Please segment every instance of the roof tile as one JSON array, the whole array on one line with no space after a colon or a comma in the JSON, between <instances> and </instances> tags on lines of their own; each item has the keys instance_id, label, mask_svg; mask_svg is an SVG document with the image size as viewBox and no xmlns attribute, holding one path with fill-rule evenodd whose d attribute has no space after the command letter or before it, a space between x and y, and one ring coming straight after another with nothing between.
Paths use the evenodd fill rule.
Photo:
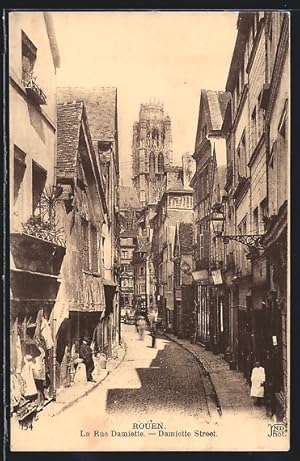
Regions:
<instances>
[{"instance_id":1,"label":"roof tile","mask_svg":"<svg viewBox=\"0 0 300 461\"><path fill-rule=\"evenodd\" d=\"M73 177L75 173L77 153L79 144L79 140L80 128L83 110L83 102L73 102L75 103L61 104L57 104L57 175L63 177Z\"/></svg>"},{"instance_id":2,"label":"roof tile","mask_svg":"<svg viewBox=\"0 0 300 461\"><path fill-rule=\"evenodd\" d=\"M75 100L84 102L90 129L93 141L114 141L117 128L117 89L112 87L93 87L89 88L83 87L61 87L57 89L57 96L58 102L71 102Z\"/></svg>"}]
</instances>

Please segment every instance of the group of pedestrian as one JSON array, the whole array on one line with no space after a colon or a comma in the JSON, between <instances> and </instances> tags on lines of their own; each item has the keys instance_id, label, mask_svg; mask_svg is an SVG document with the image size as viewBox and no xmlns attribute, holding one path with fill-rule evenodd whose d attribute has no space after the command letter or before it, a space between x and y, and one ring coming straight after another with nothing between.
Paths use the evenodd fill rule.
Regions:
<instances>
[{"instance_id":1,"label":"group of pedestrian","mask_svg":"<svg viewBox=\"0 0 300 461\"><path fill-rule=\"evenodd\" d=\"M144 316L138 316L136 322L136 328L139 336L139 340L144 340L147 323L147 322ZM150 325L150 334L152 338L152 346L150 347L155 348L156 346L156 337L157 333L156 322L152 321Z\"/></svg>"}]
</instances>

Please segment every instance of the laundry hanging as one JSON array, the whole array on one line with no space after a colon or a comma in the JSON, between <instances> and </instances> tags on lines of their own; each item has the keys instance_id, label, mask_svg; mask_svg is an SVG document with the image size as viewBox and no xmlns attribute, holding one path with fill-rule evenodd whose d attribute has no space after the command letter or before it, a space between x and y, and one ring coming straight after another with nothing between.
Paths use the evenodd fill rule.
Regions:
<instances>
[{"instance_id":1,"label":"laundry hanging","mask_svg":"<svg viewBox=\"0 0 300 461\"><path fill-rule=\"evenodd\" d=\"M46 319L43 316L41 323L41 336L44 338L46 347L47 350L51 349L53 346L54 345L52 337L51 329Z\"/></svg>"},{"instance_id":2,"label":"laundry hanging","mask_svg":"<svg viewBox=\"0 0 300 461\"><path fill-rule=\"evenodd\" d=\"M37 390L34 379L33 370L32 356L28 354L24 356L24 365L22 369L21 375L23 382L24 388L23 395L27 397L33 396L33 395L37 394Z\"/></svg>"}]
</instances>

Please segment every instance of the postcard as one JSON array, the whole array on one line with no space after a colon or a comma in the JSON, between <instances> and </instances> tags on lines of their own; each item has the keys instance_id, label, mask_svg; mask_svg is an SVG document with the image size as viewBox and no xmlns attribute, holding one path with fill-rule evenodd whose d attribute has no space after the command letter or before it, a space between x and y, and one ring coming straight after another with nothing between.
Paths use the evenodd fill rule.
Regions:
<instances>
[{"instance_id":1,"label":"postcard","mask_svg":"<svg viewBox=\"0 0 300 461\"><path fill-rule=\"evenodd\" d=\"M10 330L7 339L10 349L10 450L15 451L81 451L85 452L136 451L288 451L290 446L290 290L289 286L290 160L290 13L281 11L17 11L8 11L9 208L10 232Z\"/></svg>"}]
</instances>

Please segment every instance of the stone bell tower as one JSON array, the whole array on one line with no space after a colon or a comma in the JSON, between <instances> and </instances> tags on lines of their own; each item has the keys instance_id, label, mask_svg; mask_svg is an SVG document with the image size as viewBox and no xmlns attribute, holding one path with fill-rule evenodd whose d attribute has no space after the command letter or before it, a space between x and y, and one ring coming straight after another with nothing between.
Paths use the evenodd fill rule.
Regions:
<instances>
[{"instance_id":1,"label":"stone bell tower","mask_svg":"<svg viewBox=\"0 0 300 461\"><path fill-rule=\"evenodd\" d=\"M141 104L139 114L139 121L134 123L133 128L132 158L133 184L137 191L140 205L140 207L157 203L160 197L160 193L164 180L165 167L172 165L172 147L171 124L170 117L165 115L163 105L155 102L149 102L151 103Z\"/></svg>"}]
</instances>

